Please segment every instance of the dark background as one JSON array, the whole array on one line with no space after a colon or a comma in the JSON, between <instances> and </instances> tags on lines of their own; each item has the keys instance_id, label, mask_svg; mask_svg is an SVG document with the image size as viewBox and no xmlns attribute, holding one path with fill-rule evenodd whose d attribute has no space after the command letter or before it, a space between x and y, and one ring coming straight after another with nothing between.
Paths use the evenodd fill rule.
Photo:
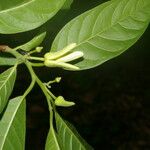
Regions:
<instances>
[{"instance_id":1,"label":"dark background","mask_svg":"<svg viewBox=\"0 0 150 150\"><path fill-rule=\"evenodd\" d=\"M118 57L105 63L98 67L93 69L80 72L70 72L59 69L40 68L35 70L39 76L43 81L48 81L53 79L57 76L61 76L62 80L60 84L55 84L52 86L52 90L55 95L63 95L66 99L76 101L76 106L69 108L59 108L58 110L63 117L75 125L80 134L93 146L95 150L150 150L150 79L150 43L149 45L150 37L150 31L148 28L147 30L138 42L127 51ZM85 11L105 1L99 0L74 0L71 10L62 10L51 20L38 29L28 32L12 35L0 35L0 44L6 44L12 47L28 41L32 37L42 31L47 31L47 36L43 44L45 51L49 50L53 39L60 29L71 19ZM27 98L27 127L26 146L26 150L44 150L44 146L49 126L49 114L46 101L37 84L34 89ZM19 67L17 81L12 97L22 94L30 82L30 78L25 67ZM0 70L6 69L5 67L1 67Z\"/></svg>"}]
</instances>

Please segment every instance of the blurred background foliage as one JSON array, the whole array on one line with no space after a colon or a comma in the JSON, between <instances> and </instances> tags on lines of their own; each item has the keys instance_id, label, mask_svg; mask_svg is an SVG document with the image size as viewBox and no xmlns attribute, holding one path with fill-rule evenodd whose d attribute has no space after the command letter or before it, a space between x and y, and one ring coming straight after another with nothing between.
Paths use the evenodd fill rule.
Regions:
<instances>
[{"instance_id":1,"label":"blurred background foliage","mask_svg":"<svg viewBox=\"0 0 150 150\"><path fill-rule=\"evenodd\" d=\"M62 77L61 83L52 85L52 90L55 95L63 95L66 99L76 101L76 106L69 108L58 108L58 110L64 118L74 124L81 135L93 146L95 150L149 150L150 148L149 142L150 136L150 108L149 110L150 102L150 66L149 68L150 60L150 46L149 42L150 36L150 31L148 28L147 30L139 41L126 52L120 56L103 64L100 66L91 70L87 70L80 72L69 72L61 69L39 68L35 69L40 78L45 82L53 79L58 76ZM56 35L67 22L78 15L106 1L104 0L75 0L71 6L71 9L62 9L55 17L37 29L28 32L11 35L0 35L0 44L5 44L14 47L26 42L39 33L43 31L47 31L47 35L42 45L44 49L43 53L50 50L51 44ZM45 140L49 126L49 113L45 99L38 86L36 85L34 89L27 98L27 125L26 148L28 150L43 150L44 148ZM18 72L17 82L12 96L21 95L30 83L30 77L25 67L20 65ZM0 67L0 72L7 68L5 67Z\"/></svg>"}]
</instances>

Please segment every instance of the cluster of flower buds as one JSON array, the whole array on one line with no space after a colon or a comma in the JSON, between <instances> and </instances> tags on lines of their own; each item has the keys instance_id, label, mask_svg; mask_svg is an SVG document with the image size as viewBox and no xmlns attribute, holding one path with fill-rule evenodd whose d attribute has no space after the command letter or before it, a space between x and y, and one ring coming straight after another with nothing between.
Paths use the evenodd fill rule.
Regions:
<instances>
[{"instance_id":1,"label":"cluster of flower buds","mask_svg":"<svg viewBox=\"0 0 150 150\"><path fill-rule=\"evenodd\" d=\"M84 53L83 55L83 52L79 51L72 51L76 46L78 44L74 43L73 43L67 46L62 50L55 52L50 52L45 54L44 57L44 62L45 66L50 67L60 67L67 70L79 70L80 68L76 66L69 63L67 63L78 59L83 57Z\"/></svg>"}]
</instances>

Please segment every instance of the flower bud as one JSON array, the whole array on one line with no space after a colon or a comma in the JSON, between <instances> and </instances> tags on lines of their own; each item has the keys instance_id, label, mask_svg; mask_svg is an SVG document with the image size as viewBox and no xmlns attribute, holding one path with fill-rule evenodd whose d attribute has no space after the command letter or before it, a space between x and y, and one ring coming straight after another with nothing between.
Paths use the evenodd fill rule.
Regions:
<instances>
[{"instance_id":1,"label":"flower bud","mask_svg":"<svg viewBox=\"0 0 150 150\"><path fill-rule=\"evenodd\" d=\"M40 53L42 51L43 47L36 47L35 51L36 49L36 52Z\"/></svg>"},{"instance_id":2,"label":"flower bud","mask_svg":"<svg viewBox=\"0 0 150 150\"><path fill-rule=\"evenodd\" d=\"M75 103L74 102L66 101L62 96L58 96L55 101L55 105L57 106L68 107L75 105Z\"/></svg>"},{"instance_id":3,"label":"flower bud","mask_svg":"<svg viewBox=\"0 0 150 150\"><path fill-rule=\"evenodd\" d=\"M77 71L75 70L80 70L80 68L74 65L67 63L63 62L59 62L52 60L45 60L44 63L45 66L50 67L58 67L63 68L67 70L72 70Z\"/></svg>"},{"instance_id":4,"label":"flower bud","mask_svg":"<svg viewBox=\"0 0 150 150\"><path fill-rule=\"evenodd\" d=\"M57 60L57 61L62 62L69 62L83 57L84 53L83 55L83 52L79 51L74 51L76 52L73 52L65 56L58 59Z\"/></svg>"},{"instance_id":5,"label":"flower bud","mask_svg":"<svg viewBox=\"0 0 150 150\"><path fill-rule=\"evenodd\" d=\"M45 59L54 60L55 60L61 57L69 52L74 48L75 48L77 44L76 43L72 43L70 44L63 49L59 51L55 52L50 52L45 54L44 57Z\"/></svg>"}]
</instances>

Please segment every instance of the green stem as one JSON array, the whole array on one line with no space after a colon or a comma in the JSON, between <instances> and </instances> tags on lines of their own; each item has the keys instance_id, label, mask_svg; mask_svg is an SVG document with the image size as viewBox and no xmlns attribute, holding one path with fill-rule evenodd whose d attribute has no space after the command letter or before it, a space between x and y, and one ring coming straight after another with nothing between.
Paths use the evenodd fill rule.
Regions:
<instances>
[{"instance_id":1,"label":"green stem","mask_svg":"<svg viewBox=\"0 0 150 150\"><path fill-rule=\"evenodd\" d=\"M35 60L40 61L44 61L44 58L42 57L34 57L30 56L26 58L29 60Z\"/></svg>"},{"instance_id":2,"label":"green stem","mask_svg":"<svg viewBox=\"0 0 150 150\"><path fill-rule=\"evenodd\" d=\"M21 57L23 56L16 51L16 50L10 48L7 50L5 51L11 54L17 58Z\"/></svg>"},{"instance_id":3,"label":"green stem","mask_svg":"<svg viewBox=\"0 0 150 150\"><path fill-rule=\"evenodd\" d=\"M26 97L32 89L34 87L36 79L35 78L34 74L31 74L31 80L32 80L29 87L28 88L25 92L23 96L24 97ZM28 65L28 70L30 68L31 69L30 65L29 67Z\"/></svg>"},{"instance_id":4,"label":"green stem","mask_svg":"<svg viewBox=\"0 0 150 150\"><path fill-rule=\"evenodd\" d=\"M54 118L53 114L53 110L51 110L50 113L50 127L54 128L53 127L53 116Z\"/></svg>"},{"instance_id":5,"label":"green stem","mask_svg":"<svg viewBox=\"0 0 150 150\"><path fill-rule=\"evenodd\" d=\"M31 63L30 61L30 64L34 67L43 67L45 65L42 63Z\"/></svg>"},{"instance_id":6,"label":"green stem","mask_svg":"<svg viewBox=\"0 0 150 150\"><path fill-rule=\"evenodd\" d=\"M32 82L31 82L29 87L27 89L23 95L24 98L28 95L34 86L35 84L35 79L32 79Z\"/></svg>"},{"instance_id":7,"label":"green stem","mask_svg":"<svg viewBox=\"0 0 150 150\"><path fill-rule=\"evenodd\" d=\"M44 61L44 58L37 57L25 57L20 54L16 51L12 49L7 49L9 50L5 51L11 54L17 58L19 62L21 60L22 63L23 61L26 65L30 73L32 81L31 81L30 85L27 89L23 95L23 98L25 98L29 93L31 91L35 84L36 81L37 83L43 92L46 97L47 103L48 103L48 107L50 112L50 125L53 126L53 106L55 111L55 107L54 104L52 100L52 98L56 98L55 97L49 90L48 91L46 87L38 77L35 73L32 67L33 66L40 66L44 64L42 63L37 63L39 64L31 63L27 60L26 59L26 58L28 59L35 60Z\"/></svg>"},{"instance_id":8,"label":"green stem","mask_svg":"<svg viewBox=\"0 0 150 150\"><path fill-rule=\"evenodd\" d=\"M19 53L14 49L13 49L10 48L5 51L8 53L9 53L15 57L16 57L16 58L18 62L18 64L20 64L26 61L26 58L22 55Z\"/></svg>"},{"instance_id":9,"label":"green stem","mask_svg":"<svg viewBox=\"0 0 150 150\"><path fill-rule=\"evenodd\" d=\"M35 78L35 80L43 92L46 97L47 103L48 103L48 107L50 112L50 124L52 128L53 126L53 107L55 109L54 105L52 108L53 103L52 105L51 103L52 101L52 97L49 95L45 86L42 82L37 76L34 71L30 63L30 61L29 63L27 60L26 65L30 73L32 78Z\"/></svg>"},{"instance_id":10,"label":"green stem","mask_svg":"<svg viewBox=\"0 0 150 150\"><path fill-rule=\"evenodd\" d=\"M46 90L53 99L56 99L56 96L51 92L49 90L46 85L44 85Z\"/></svg>"},{"instance_id":11,"label":"green stem","mask_svg":"<svg viewBox=\"0 0 150 150\"><path fill-rule=\"evenodd\" d=\"M31 60L44 61L44 58L40 57L36 57L28 56L29 57L25 56L24 56L19 53L14 49L9 48L6 52L10 53L11 54L17 58L20 64L21 63L22 63L26 61L26 59ZM42 63L32 63L32 66L37 67L41 67L45 65Z\"/></svg>"},{"instance_id":12,"label":"green stem","mask_svg":"<svg viewBox=\"0 0 150 150\"><path fill-rule=\"evenodd\" d=\"M25 63L32 77L33 75L37 83L43 92L46 97L49 108L50 112L52 109L51 102L50 102L52 99L49 94L48 94L44 84L42 82L37 76L34 71L29 61L25 61L27 62Z\"/></svg>"}]
</instances>

